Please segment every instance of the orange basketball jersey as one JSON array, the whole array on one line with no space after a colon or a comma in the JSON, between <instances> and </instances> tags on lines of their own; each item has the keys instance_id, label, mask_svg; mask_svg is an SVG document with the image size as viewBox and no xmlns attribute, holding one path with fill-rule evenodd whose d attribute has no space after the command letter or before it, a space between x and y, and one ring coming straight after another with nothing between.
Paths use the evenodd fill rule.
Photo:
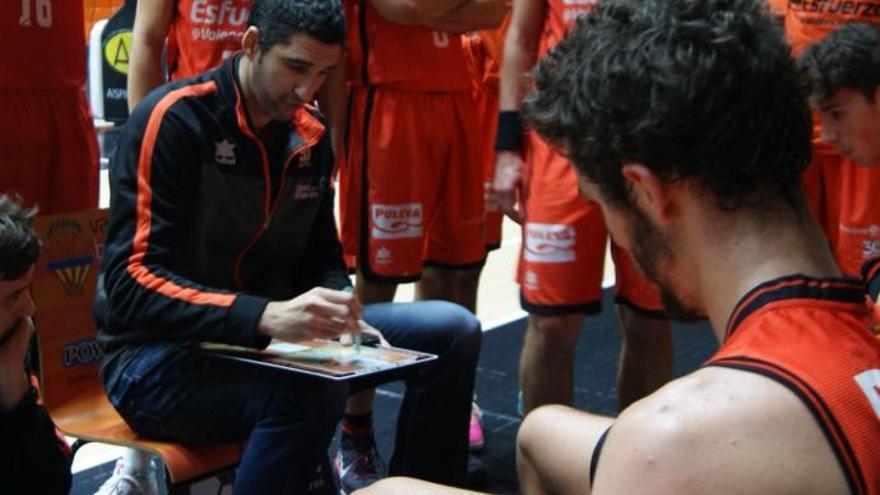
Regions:
<instances>
[{"instance_id":1,"label":"orange basketball jersey","mask_svg":"<svg viewBox=\"0 0 880 495\"><path fill-rule=\"evenodd\" d=\"M880 494L880 359L880 344L874 336L875 323L862 286L853 279L815 279L797 275L773 280L760 285L744 296L731 315L723 344L706 365L728 367L760 374L785 386L799 397L817 420L838 460L852 494Z\"/></svg>"},{"instance_id":2,"label":"orange basketball jersey","mask_svg":"<svg viewBox=\"0 0 880 495\"><path fill-rule=\"evenodd\" d=\"M4 69L0 71L0 89L23 89L30 90L57 89L82 86L85 82L85 46L83 36L83 5L81 1L65 0L5 0L0 3L0 55Z\"/></svg>"},{"instance_id":3,"label":"orange basketball jersey","mask_svg":"<svg viewBox=\"0 0 880 495\"><path fill-rule=\"evenodd\" d=\"M460 35L414 26L405 26L382 19L368 0L345 0L346 17L348 24L349 63L348 74L354 84L366 86L383 86L401 90L416 91L468 91L471 83Z\"/></svg>"},{"instance_id":4,"label":"orange basketball jersey","mask_svg":"<svg viewBox=\"0 0 880 495\"><path fill-rule=\"evenodd\" d=\"M539 46L538 57L541 58L562 39L567 32L574 24L577 18L589 12L597 6L599 0L547 0L546 5L544 27Z\"/></svg>"},{"instance_id":5,"label":"orange basketball jersey","mask_svg":"<svg viewBox=\"0 0 880 495\"><path fill-rule=\"evenodd\" d=\"M178 0L167 42L167 63L171 80L191 77L218 66L227 56L241 49L241 37L246 28L252 0Z\"/></svg>"},{"instance_id":6,"label":"orange basketball jersey","mask_svg":"<svg viewBox=\"0 0 880 495\"><path fill-rule=\"evenodd\" d=\"M796 56L800 54L807 46L823 38L828 34L846 23L863 23L880 24L880 0L788 0L785 12L785 29L787 38ZM781 10L777 5L776 10Z\"/></svg>"},{"instance_id":7,"label":"orange basketball jersey","mask_svg":"<svg viewBox=\"0 0 880 495\"><path fill-rule=\"evenodd\" d=\"M499 77L502 60L504 40L510 23L511 16L507 15L498 29L475 32L464 36L463 41L467 63L473 79L480 89L497 98L500 84Z\"/></svg>"}]
</instances>

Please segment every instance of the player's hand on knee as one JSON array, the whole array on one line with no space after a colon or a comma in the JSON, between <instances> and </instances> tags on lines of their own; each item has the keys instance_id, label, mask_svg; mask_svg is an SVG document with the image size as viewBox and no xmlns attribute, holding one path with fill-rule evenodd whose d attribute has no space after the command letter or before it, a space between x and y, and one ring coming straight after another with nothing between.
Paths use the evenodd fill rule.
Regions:
<instances>
[{"instance_id":1,"label":"player's hand on knee","mask_svg":"<svg viewBox=\"0 0 880 495\"><path fill-rule=\"evenodd\" d=\"M288 301L273 301L268 304L261 317L258 327L261 332L272 337L287 341L294 341L312 338L335 338L346 332L359 329L362 307L353 293L322 288L315 288Z\"/></svg>"},{"instance_id":2,"label":"player's hand on knee","mask_svg":"<svg viewBox=\"0 0 880 495\"><path fill-rule=\"evenodd\" d=\"M496 160L495 175L493 185L493 194L495 201L506 215L516 222L521 223L523 219L521 208L518 204L518 197L521 198L520 190L522 185L523 161L520 152L498 151Z\"/></svg>"}]
</instances>

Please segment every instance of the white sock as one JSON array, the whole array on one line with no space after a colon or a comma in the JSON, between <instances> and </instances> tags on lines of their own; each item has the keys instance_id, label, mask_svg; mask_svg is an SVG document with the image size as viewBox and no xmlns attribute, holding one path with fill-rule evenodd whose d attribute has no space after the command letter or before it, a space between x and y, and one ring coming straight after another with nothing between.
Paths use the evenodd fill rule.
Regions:
<instances>
[{"instance_id":1,"label":"white sock","mask_svg":"<svg viewBox=\"0 0 880 495\"><path fill-rule=\"evenodd\" d=\"M123 473L135 476L144 476L150 474L150 463L152 455L151 454L134 449L125 449L122 456L123 464Z\"/></svg>"}]
</instances>

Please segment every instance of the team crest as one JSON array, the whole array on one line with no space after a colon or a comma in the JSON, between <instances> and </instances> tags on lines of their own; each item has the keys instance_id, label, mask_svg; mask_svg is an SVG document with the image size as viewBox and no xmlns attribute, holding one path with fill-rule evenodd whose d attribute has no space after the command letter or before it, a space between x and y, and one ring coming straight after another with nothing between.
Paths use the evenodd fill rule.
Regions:
<instances>
[{"instance_id":1,"label":"team crest","mask_svg":"<svg viewBox=\"0 0 880 495\"><path fill-rule=\"evenodd\" d=\"M235 144L228 141L225 138L224 140L215 144L215 160L217 164L228 166L234 166L236 161L235 152Z\"/></svg>"},{"instance_id":2,"label":"team crest","mask_svg":"<svg viewBox=\"0 0 880 495\"><path fill-rule=\"evenodd\" d=\"M83 238L83 232L79 223L69 218L60 218L49 225L47 243L45 249L48 260L47 266L57 278L68 296L75 296L83 293L94 259L94 247Z\"/></svg>"}]
</instances>

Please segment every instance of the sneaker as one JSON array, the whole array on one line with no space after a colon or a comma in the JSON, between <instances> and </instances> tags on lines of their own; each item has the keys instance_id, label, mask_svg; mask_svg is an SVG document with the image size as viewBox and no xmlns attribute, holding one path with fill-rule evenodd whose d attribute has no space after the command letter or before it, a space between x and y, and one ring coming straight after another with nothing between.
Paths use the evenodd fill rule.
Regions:
<instances>
[{"instance_id":1,"label":"sneaker","mask_svg":"<svg viewBox=\"0 0 880 495\"><path fill-rule=\"evenodd\" d=\"M482 412L476 403L472 403L472 407L469 430L469 447L471 452L478 452L483 449L485 442L484 432L481 424Z\"/></svg>"},{"instance_id":2,"label":"sneaker","mask_svg":"<svg viewBox=\"0 0 880 495\"><path fill-rule=\"evenodd\" d=\"M367 487L380 479L383 475L385 468L384 462L377 451L374 439L372 434L352 436L343 433L341 436L340 445L334 460L334 468L342 494L346 495L359 489Z\"/></svg>"},{"instance_id":3,"label":"sneaker","mask_svg":"<svg viewBox=\"0 0 880 495\"><path fill-rule=\"evenodd\" d=\"M121 458L116 463L113 473L102 485L94 495L157 495L158 491L156 478L154 474L141 474L133 475L125 472L125 465Z\"/></svg>"}]
</instances>

